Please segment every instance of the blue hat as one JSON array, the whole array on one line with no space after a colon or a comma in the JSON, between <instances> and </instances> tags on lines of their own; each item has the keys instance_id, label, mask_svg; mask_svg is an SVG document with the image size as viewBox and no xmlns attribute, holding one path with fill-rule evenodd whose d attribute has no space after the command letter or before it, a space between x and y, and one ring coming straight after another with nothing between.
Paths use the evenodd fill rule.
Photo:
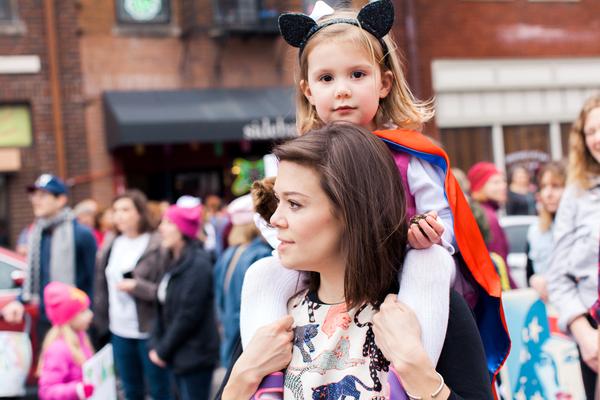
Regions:
<instances>
[{"instance_id":1,"label":"blue hat","mask_svg":"<svg viewBox=\"0 0 600 400\"><path fill-rule=\"evenodd\" d=\"M68 189L65 183L57 177L53 175L49 174L41 174L38 178L33 185L28 186L27 189L30 193L36 190L42 190L46 191L55 195L68 194Z\"/></svg>"}]
</instances>

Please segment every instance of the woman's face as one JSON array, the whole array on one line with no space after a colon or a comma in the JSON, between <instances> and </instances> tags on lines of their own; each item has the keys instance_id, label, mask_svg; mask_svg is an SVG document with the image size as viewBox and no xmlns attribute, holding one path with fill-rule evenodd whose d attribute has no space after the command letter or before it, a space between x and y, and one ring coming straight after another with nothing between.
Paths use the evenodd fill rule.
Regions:
<instances>
[{"instance_id":1,"label":"woman's face","mask_svg":"<svg viewBox=\"0 0 600 400\"><path fill-rule=\"evenodd\" d=\"M140 220L141 217L136 208L132 200L128 198L121 198L113 203L113 217L114 223L118 231L125 234L134 234L138 233Z\"/></svg>"},{"instance_id":2,"label":"woman's face","mask_svg":"<svg viewBox=\"0 0 600 400\"><path fill-rule=\"evenodd\" d=\"M530 180L529 174L528 172L525 168L519 167L513 172L512 181L513 184L520 187L528 187Z\"/></svg>"},{"instance_id":3,"label":"woman's face","mask_svg":"<svg viewBox=\"0 0 600 400\"><path fill-rule=\"evenodd\" d=\"M541 178L540 183L539 199L542 206L546 211L552 214L556 213L561 198L564 190L564 184L556 177L555 177L551 171L546 171Z\"/></svg>"},{"instance_id":4,"label":"woman's face","mask_svg":"<svg viewBox=\"0 0 600 400\"><path fill-rule=\"evenodd\" d=\"M306 271L322 272L334 265L338 265L342 256L341 251L341 237L343 230L342 224L332 213L333 207L329 199L321 187L319 175L312 169L292 162L282 161L279 166L278 174L274 188L279 201L277 209L269 221L278 231L278 238L281 242L277 249L283 265L289 268Z\"/></svg>"},{"instance_id":5,"label":"woman's face","mask_svg":"<svg viewBox=\"0 0 600 400\"><path fill-rule=\"evenodd\" d=\"M161 244L164 248L173 250L175 247L183 242L183 237L177 226L167 218L164 216L158 228L162 240Z\"/></svg>"},{"instance_id":6,"label":"woman's face","mask_svg":"<svg viewBox=\"0 0 600 400\"><path fill-rule=\"evenodd\" d=\"M595 161L600 164L600 107L593 109L588 115L584 127L584 134L586 147L587 147Z\"/></svg>"},{"instance_id":7,"label":"woman's face","mask_svg":"<svg viewBox=\"0 0 600 400\"><path fill-rule=\"evenodd\" d=\"M488 180L482 188L481 191L486 199L494 201L500 204L506 203L507 193L507 185L505 175L500 173L497 173L488 179Z\"/></svg>"}]
</instances>

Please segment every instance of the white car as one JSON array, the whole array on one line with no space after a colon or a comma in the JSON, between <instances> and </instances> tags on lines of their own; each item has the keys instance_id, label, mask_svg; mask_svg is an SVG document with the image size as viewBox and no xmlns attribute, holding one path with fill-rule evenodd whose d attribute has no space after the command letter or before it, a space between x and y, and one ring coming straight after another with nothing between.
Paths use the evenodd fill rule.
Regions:
<instances>
[{"instance_id":1,"label":"white car","mask_svg":"<svg viewBox=\"0 0 600 400\"><path fill-rule=\"evenodd\" d=\"M528 215L512 215L508 216L501 216L499 222L506 234L509 244L509 253L507 258L507 262L514 280L519 287L527 287L526 264L527 266L527 233L530 225L536 222L539 217Z\"/></svg>"}]
</instances>

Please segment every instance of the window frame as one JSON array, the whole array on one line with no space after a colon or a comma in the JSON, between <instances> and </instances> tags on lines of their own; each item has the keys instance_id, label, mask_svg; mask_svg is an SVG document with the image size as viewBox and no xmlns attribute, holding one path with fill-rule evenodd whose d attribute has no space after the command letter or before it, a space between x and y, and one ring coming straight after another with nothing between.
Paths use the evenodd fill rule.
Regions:
<instances>
[{"instance_id":1,"label":"window frame","mask_svg":"<svg viewBox=\"0 0 600 400\"><path fill-rule=\"evenodd\" d=\"M25 25L19 16L18 7L18 0L5 0L9 6L10 18L8 19L0 19L0 36L4 35L9 36L25 35L26 29Z\"/></svg>"}]
</instances>

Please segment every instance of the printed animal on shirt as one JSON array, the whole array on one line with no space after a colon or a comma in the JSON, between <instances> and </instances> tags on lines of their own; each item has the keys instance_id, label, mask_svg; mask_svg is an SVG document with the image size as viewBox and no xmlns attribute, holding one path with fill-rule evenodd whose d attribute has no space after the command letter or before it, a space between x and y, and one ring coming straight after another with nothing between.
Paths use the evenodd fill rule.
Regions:
<instances>
[{"instance_id":1,"label":"printed animal on shirt","mask_svg":"<svg viewBox=\"0 0 600 400\"><path fill-rule=\"evenodd\" d=\"M290 390L294 396L294 400L303 400L304 398L302 381L301 379L302 375L310 369L310 366L299 370L298 374L292 374L289 367L287 371L286 369L284 384L284 387Z\"/></svg>"},{"instance_id":2,"label":"printed animal on shirt","mask_svg":"<svg viewBox=\"0 0 600 400\"><path fill-rule=\"evenodd\" d=\"M305 351L304 346L305 344L311 353L315 351L314 345L311 340L317 336L319 324L306 324L308 325L298 326L294 329L294 340L293 344L298 347L302 355L303 361L306 363L311 362L311 358L308 352Z\"/></svg>"},{"instance_id":3,"label":"printed animal on shirt","mask_svg":"<svg viewBox=\"0 0 600 400\"><path fill-rule=\"evenodd\" d=\"M347 375L338 382L324 385L311 389L313 390L312 399L315 400L335 400L344 399L351 396L356 400L360 399L360 392L356 387L356 383L359 383L365 390L372 391L373 389L367 386L355 376L351 375Z\"/></svg>"},{"instance_id":4,"label":"printed animal on shirt","mask_svg":"<svg viewBox=\"0 0 600 400\"><path fill-rule=\"evenodd\" d=\"M334 349L324 351L313 359L310 365L300 368L289 367L288 370L308 370L312 372L317 372L322 375L329 370L342 370L359 365L364 364L365 360L360 358L354 359L349 357L350 341L348 336L342 336L338 341Z\"/></svg>"},{"instance_id":5,"label":"printed animal on shirt","mask_svg":"<svg viewBox=\"0 0 600 400\"><path fill-rule=\"evenodd\" d=\"M352 320L347 312L346 303L342 303L330 307L325 318L323 325L321 329L329 338L333 335L338 328L345 330L347 330Z\"/></svg>"}]
</instances>

